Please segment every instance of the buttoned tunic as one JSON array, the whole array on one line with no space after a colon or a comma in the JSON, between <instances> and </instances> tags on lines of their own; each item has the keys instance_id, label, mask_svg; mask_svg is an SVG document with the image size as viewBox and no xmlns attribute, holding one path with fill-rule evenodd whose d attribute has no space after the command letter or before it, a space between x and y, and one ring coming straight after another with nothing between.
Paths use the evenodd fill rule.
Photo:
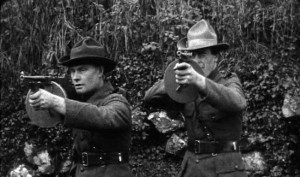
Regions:
<instances>
[{"instance_id":1,"label":"buttoned tunic","mask_svg":"<svg viewBox=\"0 0 300 177\"><path fill-rule=\"evenodd\" d=\"M73 129L74 144L75 154L79 155L83 152L96 152L100 153L103 152L107 153L114 152L118 152L129 153L131 138L131 110L128 101L120 94L112 93L114 89L108 81L97 91L93 94L86 97L79 101L69 99L65 99L66 107L66 114L64 120L64 125L68 127L72 127ZM128 177L132 176L128 163L116 164L111 164L103 166L98 166L84 167L80 162L76 162L76 170L75 177Z\"/></svg>"},{"instance_id":2,"label":"buttoned tunic","mask_svg":"<svg viewBox=\"0 0 300 177\"><path fill-rule=\"evenodd\" d=\"M187 131L188 139L192 141L195 140L207 140L207 133L204 129L202 123L206 126L212 136L215 140L220 142L233 141L237 141L240 139L242 131L242 113L246 106L246 101L240 81L235 73L223 74L217 70L214 70L206 79L206 87L204 92L199 92L198 98L192 102L184 104L177 103L170 99L165 90L163 80L159 81L150 88L146 93L144 98L146 105L161 108L168 110L178 110L183 113L185 120L185 126ZM216 156L211 154L196 154L193 152L187 151L184 157L180 176L189 177L187 176L200 177L206 177L204 176L214 177L222 174L226 174L230 176L237 176L241 177L246 175L242 172L244 168L240 152L225 153L221 153Z\"/></svg>"}]
</instances>

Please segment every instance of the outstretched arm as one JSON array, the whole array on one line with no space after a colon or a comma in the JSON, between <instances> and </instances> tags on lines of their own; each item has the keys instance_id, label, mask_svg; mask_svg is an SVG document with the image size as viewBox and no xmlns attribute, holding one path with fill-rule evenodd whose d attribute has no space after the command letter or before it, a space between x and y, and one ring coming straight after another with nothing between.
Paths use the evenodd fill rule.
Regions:
<instances>
[{"instance_id":1,"label":"outstretched arm","mask_svg":"<svg viewBox=\"0 0 300 177\"><path fill-rule=\"evenodd\" d=\"M245 97L243 93L241 84L236 74L232 74L229 78L223 79L223 81L218 83L213 80L209 79L202 75L196 72L190 64L186 63L180 63L175 66L176 82L179 84L190 84L194 85L198 88L200 96L203 98L213 106L223 111L228 112L228 111L233 112L239 112L246 108L246 101ZM179 66L185 68L184 70L178 70Z\"/></svg>"}]
</instances>

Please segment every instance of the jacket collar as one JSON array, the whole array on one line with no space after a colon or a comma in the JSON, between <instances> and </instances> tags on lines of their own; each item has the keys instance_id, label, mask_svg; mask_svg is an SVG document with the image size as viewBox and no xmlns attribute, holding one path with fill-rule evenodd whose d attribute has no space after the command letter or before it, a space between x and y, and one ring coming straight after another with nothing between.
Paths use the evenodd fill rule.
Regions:
<instances>
[{"instance_id":1,"label":"jacket collar","mask_svg":"<svg viewBox=\"0 0 300 177\"><path fill-rule=\"evenodd\" d=\"M212 71L208 76L209 79L216 81L218 81L221 77L218 66L217 68Z\"/></svg>"},{"instance_id":2,"label":"jacket collar","mask_svg":"<svg viewBox=\"0 0 300 177\"><path fill-rule=\"evenodd\" d=\"M88 95L82 95L81 100L82 101L88 102L89 103L93 103L100 99L102 99L111 93L112 93L113 89L113 87L109 81L105 82L104 82L103 86L99 89L93 93Z\"/></svg>"}]
</instances>

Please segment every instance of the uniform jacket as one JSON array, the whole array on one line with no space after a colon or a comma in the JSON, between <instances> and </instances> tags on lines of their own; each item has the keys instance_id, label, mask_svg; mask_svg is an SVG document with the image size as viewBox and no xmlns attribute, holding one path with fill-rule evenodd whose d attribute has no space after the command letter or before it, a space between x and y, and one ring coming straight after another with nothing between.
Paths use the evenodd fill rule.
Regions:
<instances>
[{"instance_id":1,"label":"uniform jacket","mask_svg":"<svg viewBox=\"0 0 300 177\"><path fill-rule=\"evenodd\" d=\"M146 105L157 107L169 110L180 110L183 114L185 118L185 127L186 127L189 139L204 140L206 136L201 128L199 120L204 121L213 134L216 140L223 141L232 141L239 140L242 131L241 127L242 117L242 113L246 106L246 100L242 90L241 84L236 74L233 73L225 75L220 73L217 69L206 79L206 90L204 94L199 92L199 96L196 101L184 104L177 103L170 99L170 97L165 92L163 80L162 79L147 91L144 98Z\"/></svg>"},{"instance_id":2,"label":"uniform jacket","mask_svg":"<svg viewBox=\"0 0 300 177\"><path fill-rule=\"evenodd\" d=\"M64 120L64 125L68 127L72 127L73 129L74 144L75 154L80 154L83 152L122 152L129 153L131 138L130 131L131 133L131 112L129 104L125 98L121 94L113 93L113 88L109 82L104 84L104 86L93 94L85 98L79 102L71 99L65 99L66 105L66 114ZM104 166L84 167L78 161L76 165L76 177L128 177L132 175L128 164L113 164Z\"/></svg>"},{"instance_id":3,"label":"uniform jacket","mask_svg":"<svg viewBox=\"0 0 300 177\"><path fill-rule=\"evenodd\" d=\"M203 129L202 123L205 124L215 140L220 141L235 141L239 140L242 132L242 113L246 106L246 100L242 90L241 84L236 74L234 73L224 74L215 69L206 79L206 88L204 92L199 92L199 96L195 101L184 104L177 103L170 99L170 98L165 91L163 80L159 81L146 92L144 99L146 106L159 107L168 110L180 110L183 114L185 118L185 125L189 141L190 140L207 140L207 133ZM191 155L191 152L186 152L183 164L183 170L189 166L185 164L193 164L189 160L195 161L199 157L195 155ZM236 160L236 163L241 163L240 155ZM232 168L234 169L236 164L232 163ZM194 173L189 171L188 173L192 174ZM216 167L212 167L212 169L216 169ZM207 176L213 176L212 174Z\"/></svg>"}]
</instances>

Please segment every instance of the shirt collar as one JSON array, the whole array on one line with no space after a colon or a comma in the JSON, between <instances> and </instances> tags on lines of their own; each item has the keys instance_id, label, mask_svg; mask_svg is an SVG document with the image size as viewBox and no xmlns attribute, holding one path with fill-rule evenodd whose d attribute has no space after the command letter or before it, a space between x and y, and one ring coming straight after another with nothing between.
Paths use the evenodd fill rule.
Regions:
<instances>
[{"instance_id":1,"label":"shirt collar","mask_svg":"<svg viewBox=\"0 0 300 177\"><path fill-rule=\"evenodd\" d=\"M208 76L209 79L216 81L220 79L221 77L218 66L217 68L212 71Z\"/></svg>"}]
</instances>

